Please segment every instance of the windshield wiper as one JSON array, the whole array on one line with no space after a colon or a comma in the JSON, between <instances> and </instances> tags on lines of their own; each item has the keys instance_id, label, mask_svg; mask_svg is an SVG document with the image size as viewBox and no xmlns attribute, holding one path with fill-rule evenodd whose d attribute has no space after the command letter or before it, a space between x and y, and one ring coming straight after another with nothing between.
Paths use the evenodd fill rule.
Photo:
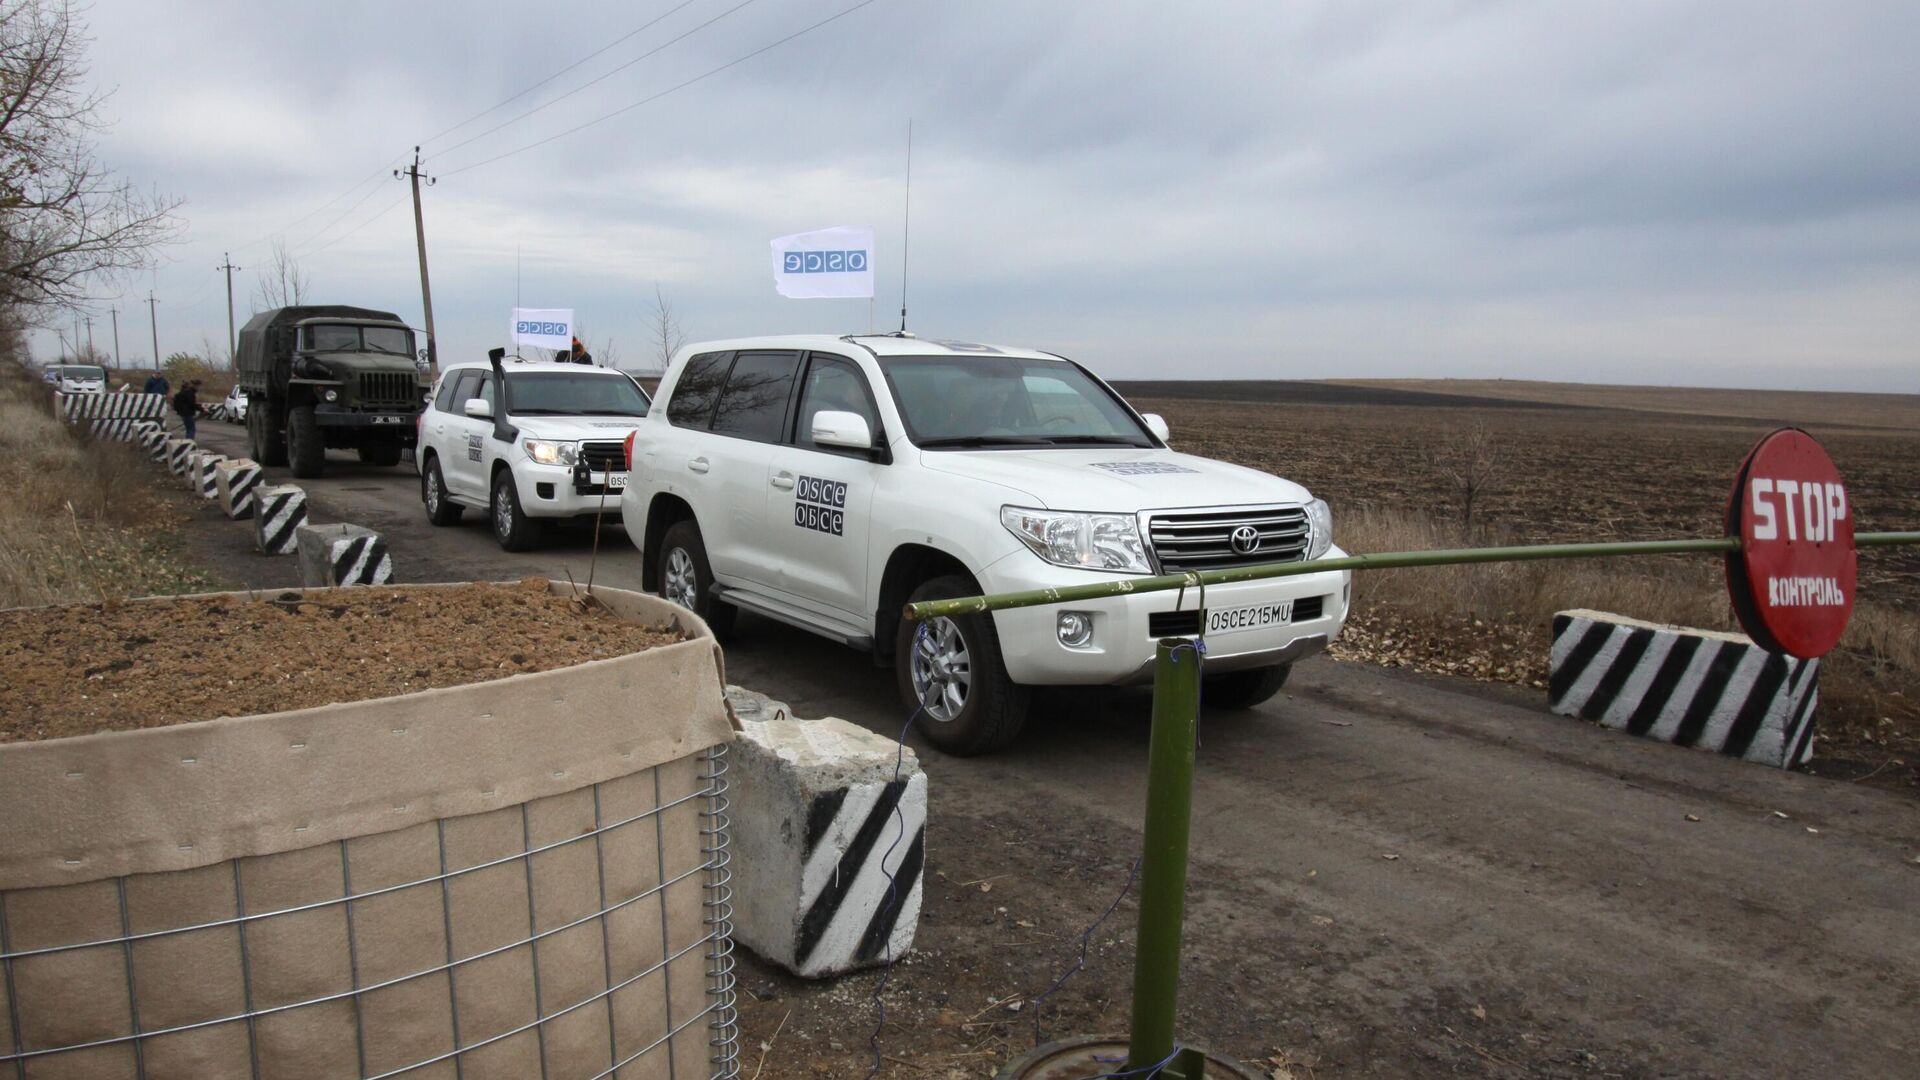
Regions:
<instances>
[{"instance_id":1,"label":"windshield wiper","mask_svg":"<svg viewBox=\"0 0 1920 1080\"><path fill-rule=\"evenodd\" d=\"M1047 441L1057 445L1119 445L1140 448L1150 448L1150 444L1126 436L1082 435L1063 435L1050 437Z\"/></svg>"},{"instance_id":2,"label":"windshield wiper","mask_svg":"<svg viewBox=\"0 0 1920 1080\"><path fill-rule=\"evenodd\" d=\"M1052 441L1042 437L1013 435L1004 436L974 436L952 437L923 440L917 444L922 448L961 447L980 447L1000 445L1047 445Z\"/></svg>"}]
</instances>

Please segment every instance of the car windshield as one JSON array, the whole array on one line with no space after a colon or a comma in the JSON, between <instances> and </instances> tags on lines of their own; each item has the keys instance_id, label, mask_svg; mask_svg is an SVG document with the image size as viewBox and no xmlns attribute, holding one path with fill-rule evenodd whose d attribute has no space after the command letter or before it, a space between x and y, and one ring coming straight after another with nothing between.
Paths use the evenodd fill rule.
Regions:
<instances>
[{"instance_id":1,"label":"car windshield","mask_svg":"<svg viewBox=\"0 0 1920 1080\"><path fill-rule=\"evenodd\" d=\"M60 369L61 376L70 380L105 380L105 369L98 366L77 366L65 366Z\"/></svg>"},{"instance_id":2,"label":"car windshield","mask_svg":"<svg viewBox=\"0 0 1920 1080\"><path fill-rule=\"evenodd\" d=\"M509 412L514 415L646 416L650 403L648 397L631 378L616 372L531 372L508 374L508 384L510 393Z\"/></svg>"},{"instance_id":3,"label":"car windshield","mask_svg":"<svg viewBox=\"0 0 1920 1080\"><path fill-rule=\"evenodd\" d=\"M930 357L889 357L881 363L911 439L921 448L948 449L1048 446L1154 446L1151 437L1120 401L1082 370L1067 361L1008 357L969 356L962 358Z\"/></svg>"},{"instance_id":4,"label":"car windshield","mask_svg":"<svg viewBox=\"0 0 1920 1080\"><path fill-rule=\"evenodd\" d=\"M318 352L371 352L410 357L414 356L411 331L399 327L365 326L346 324L318 324L304 328L307 350Z\"/></svg>"}]
</instances>

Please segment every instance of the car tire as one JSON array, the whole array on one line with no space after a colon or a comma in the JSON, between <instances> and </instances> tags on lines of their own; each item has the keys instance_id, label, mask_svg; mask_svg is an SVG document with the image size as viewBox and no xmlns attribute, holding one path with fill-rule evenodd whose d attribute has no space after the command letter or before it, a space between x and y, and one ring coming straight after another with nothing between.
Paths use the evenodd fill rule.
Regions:
<instances>
[{"instance_id":1,"label":"car tire","mask_svg":"<svg viewBox=\"0 0 1920 1080\"><path fill-rule=\"evenodd\" d=\"M379 467L391 467L400 463L402 446L392 443L383 443L370 446L361 446L356 449L357 456L362 463Z\"/></svg>"},{"instance_id":2,"label":"car tire","mask_svg":"<svg viewBox=\"0 0 1920 1080\"><path fill-rule=\"evenodd\" d=\"M1292 668L1290 663L1255 668L1203 677L1201 699L1203 706L1211 709L1230 710L1246 710L1263 703L1275 696L1285 684Z\"/></svg>"},{"instance_id":3,"label":"car tire","mask_svg":"<svg viewBox=\"0 0 1920 1080\"><path fill-rule=\"evenodd\" d=\"M738 609L714 597L713 589L714 579L697 522L690 519L676 522L663 535L658 556L659 596L692 611L706 623L717 639L724 641L731 636Z\"/></svg>"},{"instance_id":4,"label":"car tire","mask_svg":"<svg viewBox=\"0 0 1920 1080\"><path fill-rule=\"evenodd\" d=\"M497 474L493 484L489 515L495 538L503 550L511 552L532 551L540 545L543 522L529 517L524 513L510 469L502 468Z\"/></svg>"},{"instance_id":5,"label":"car tire","mask_svg":"<svg viewBox=\"0 0 1920 1080\"><path fill-rule=\"evenodd\" d=\"M289 410L287 427L286 452L293 476L297 478L318 478L324 473L325 446L313 407L299 406Z\"/></svg>"},{"instance_id":6,"label":"car tire","mask_svg":"<svg viewBox=\"0 0 1920 1080\"><path fill-rule=\"evenodd\" d=\"M274 421L272 408L249 408L247 416L251 447L255 461L264 466L273 467L285 467L288 462L284 433Z\"/></svg>"},{"instance_id":7,"label":"car tire","mask_svg":"<svg viewBox=\"0 0 1920 1080\"><path fill-rule=\"evenodd\" d=\"M463 508L452 501L448 496L443 474L436 456L429 457L422 475L422 499L430 524L441 527L456 525L461 520Z\"/></svg>"},{"instance_id":8,"label":"car tire","mask_svg":"<svg viewBox=\"0 0 1920 1080\"><path fill-rule=\"evenodd\" d=\"M1017 737L1028 717L1031 694L1028 688L1015 684L1007 674L991 614L979 613L928 620L902 621L895 636L894 653L898 688L903 707L915 711L917 728L935 747L955 756L977 756L1005 747ZM909 603L978 595L981 588L967 577L949 576L928 580L913 591Z\"/></svg>"}]
</instances>

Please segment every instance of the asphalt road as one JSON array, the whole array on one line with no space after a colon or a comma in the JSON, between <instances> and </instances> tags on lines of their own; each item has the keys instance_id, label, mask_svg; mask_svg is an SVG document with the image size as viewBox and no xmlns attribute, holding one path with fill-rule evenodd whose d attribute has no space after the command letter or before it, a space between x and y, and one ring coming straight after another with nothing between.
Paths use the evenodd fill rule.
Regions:
<instances>
[{"instance_id":1,"label":"asphalt road","mask_svg":"<svg viewBox=\"0 0 1920 1080\"><path fill-rule=\"evenodd\" d=\"M1309 1047L1324 1074L1920 1077L1920 804L1904 795L1679 750L1554 717L1529 693L1318 659L1301 664L1285 695L1252 714L1204 716L1194 821L1184 1028L1230 1052L1258 1057L1274 1046ZM928 873L968 863L967 845L1010 828L1107 836L1114 857L1131 858L1143 802L1147 704L1142 694L1050 698L1021 743L994 758L962 760L921 752L932 783ZM372 469L335 454L327 479L307 483L317 521L353 521L385 532L404 580L589 576L592 534L577 529L530 556L502 554L477 516L449 530L427 526L410 469ZM892 735L902 720L889 675L844 648L765 621L747 619L726 654L729 679L791 703L798 716L836 715ZM268 587L292 584L292 560L254 556L245 529L208 515L199 532L233 582ZM638 557L620 529L607 529L593 574L602 584L638 588ZM239 427L205 423L201 441L224 452L245 453ZM939 897L930 893L928 941L941 941ZM1038 885L1105 891L1115 882Z\"/></svg>"}]
</instances>

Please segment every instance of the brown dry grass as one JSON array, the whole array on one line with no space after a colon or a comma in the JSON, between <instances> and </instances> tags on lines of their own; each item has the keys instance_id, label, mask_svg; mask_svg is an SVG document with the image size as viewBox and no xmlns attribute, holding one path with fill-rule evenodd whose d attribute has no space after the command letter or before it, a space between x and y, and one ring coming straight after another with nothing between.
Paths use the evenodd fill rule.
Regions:
<instances>
[{"instance_id":1,"label":"brown dry grass","mask_svg":"<svg viewBox=\"0 0 1920 1080\"><path fill-rule=\"evenodd\" d=\"M179 518L154 481L154 467L130 444L94 441L54 418L51 391L17 365L0 362L0 491L7 493L0 500L0 608L116 598L160 592L177 592L205 582L180 559L168 527Z\"/></svg>"},{"instance_id":2,"label":"brown dry grass","mask_svg":"<svg viewBox=\"0 0 1920 1080\"><path fill-rule=\"evenodd\" d=\"M1421 391L1429 393L1669 414L1747 419L1793 424L1871 427L1909 431L1920 430L1920 395L1752 390L1560 383L1514 380L1424 379L1391 379L1383 380L1329 380L1340 385Z\"/></svg>"}]
</instances>

